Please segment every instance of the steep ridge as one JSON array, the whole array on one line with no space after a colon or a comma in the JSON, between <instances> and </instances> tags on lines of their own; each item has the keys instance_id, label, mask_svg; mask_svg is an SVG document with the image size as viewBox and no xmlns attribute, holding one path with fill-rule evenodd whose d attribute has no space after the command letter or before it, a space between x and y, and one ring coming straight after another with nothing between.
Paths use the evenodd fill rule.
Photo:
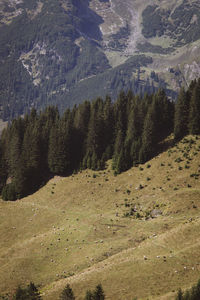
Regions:
<instances>
[{"instance_id":1,"label":"steep ridge","mask_svg":"<svg viewBox=\"0 0 200 300\"><path fill-rule=\"evenodd\" d=\"M200 140L198 136L188 136L180 142L145 164L133 168L117 177L113 175L109 162L106 170L98 172L87 170L66 178L56 177L35 194L16 202L0 202L0 216L2 221L0 225L0 238L1 242L0 253L1 268L0 273L0 288L1 292L11 291L17 284L27 284L30 280L39 285L45 299L57 299L61 290L68 282L72 287L77 299L83 299L86 290L101 282L108 299L131 299L137 296L140 299L172 299L178 287L188 287L198 280L200 264L199 257L199 230L200 225L199 212ZM171 137L164 145L171 143Z\"/></svg>"}]
</instances>

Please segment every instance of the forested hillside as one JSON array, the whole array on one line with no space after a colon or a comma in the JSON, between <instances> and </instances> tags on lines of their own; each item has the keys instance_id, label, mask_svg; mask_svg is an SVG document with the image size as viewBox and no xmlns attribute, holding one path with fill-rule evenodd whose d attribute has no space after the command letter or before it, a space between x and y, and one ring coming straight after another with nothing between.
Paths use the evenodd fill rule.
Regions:
<instances>
[{"instance_id":1,"label":"forested hillside","mask_svg":"<svg viewBox=\"0 0 200 300\"><path fill-rule=\"evenodd\" d=\"M29 112L34 108L38 111L50 105L56 105L61 113L67 108L72 108L74 104L79 104L85 101L95 99L100 96L104 98L108 93L113 101L122 89L126 92L130 89L136 94L144 96L145 92L152 93L163 87L169 97L175 98L178 91L183 84L187 88L191 80L199 76L200 71L199 56L199 37L200 7L197 0L191 2L187 0L178 3L174 1L168 4L164 1L155 1L154 5L149 1L127 0L122 2L118 0L108 1L92 0L88 1L78 0L40 0L36 1L32 0L6 0L0 2L0 120L9 120Z\"/></svg>"},{"instance_id":2,"label":"forested hillside","mask_svg":"<svg viewBox=\"0 0 200 300\"><path fill-rule=\"evenodd\" d=\"M153 61L144 55L133 57L119 67L112 69L106 56L101 48L102 34L99 27L103 20L89 8L89 1L73 0L62 1L48 0L36 1L29 0L17 2L2 2L1 7L2 14L0 28L0 58L1 62L0 73L0 99L1 113L0 117L4 120L11 119L30 111L32 107L40 109L52 104L57 105L62 112L68 107L72 107L74 104L93 99L100 95L105 96L108 92L115 98L121 89L133 89L135 93L142 93L146 91L154 92L154 88L150 83L142 84L138 77L139 67ZM131 78L134 71L136 76Z\"/></svg>"},{"instance_id":3,"label":"forested hillside","mask_svg":"<svg viewBox=\"0 0 200 300\"><path fill-rule=\"evenodd\" d=\"M130 90L127 94L122 91L113 104L108 96L103 101L100 97L91 103L87 101L71 109L67 109L62 116L56 107L51 106L39 113L34 109L23 118L16 119L3 131L0 144L1 156L0 167L2 196L6 200L15 200L33 192L52 175L67 175L82 169L89 168L96 170L103 169L107 160L112 158L113 169L116 174L120 173L139 163L143 163L150 159L160 151L159 142L172 133L174 128L175 137L176 141L187 134L200 134L200 128L199 112L200 108L200 80L192 82L187 92L182 89L179 94L177 103L175 107L175 123L174 120L174 103L170 101L162 90L154 94L141 98L134 95Z\"/></svg>"}]
</instances>

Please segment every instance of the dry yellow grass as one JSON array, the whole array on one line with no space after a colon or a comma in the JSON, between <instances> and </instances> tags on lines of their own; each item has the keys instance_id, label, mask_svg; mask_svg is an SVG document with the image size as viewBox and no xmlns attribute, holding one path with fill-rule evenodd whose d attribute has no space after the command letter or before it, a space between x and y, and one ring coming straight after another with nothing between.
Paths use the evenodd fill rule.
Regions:
<instances>
[{"instance_id":1,"label":"dry yellow grass","mask_svg":"<svg viewBox=\"0 0 200 300\"><path fill-rule=\"evenodd\" d=\"M143 165L135 167L120 175L115 178L108 161L108 167L105 171L97 172L87 170L67 178L56 177L33 195L16 202L0 202L0 291L4 293L12 290L19 284L26 284L32 281L39 285L44 299L58 299L59 294L66 284L70 282L77 299L83 299L87 289L93 289L98 283L102 283L107 299L132 300L135 296L139 299L173 299L178 287L188 288L199 279L200 263L199 252L200 236L199 238L200 222L199 214L200 206L200 138L189 136L182 142ZM132 208L136 208L135 216L127 217L123 216ZM158 216L154 218L144 218L155 209ZM142 218L135 217L138 212Z\"/></svg>"}]
</instances>

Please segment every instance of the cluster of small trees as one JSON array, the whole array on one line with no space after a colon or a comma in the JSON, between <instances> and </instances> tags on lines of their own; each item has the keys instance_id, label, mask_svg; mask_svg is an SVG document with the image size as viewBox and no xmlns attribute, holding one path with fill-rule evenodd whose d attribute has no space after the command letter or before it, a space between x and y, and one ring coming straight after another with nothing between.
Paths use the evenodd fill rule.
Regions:
<instances>
[{"instance_id":1,"label":"cluster of small trees","mask_svg":"<svg viewBox=\"0 0 200 300\"><path fill-rule=\"evenodd\" d=\"M173 129L173 124L174 104L168 100L164 92L161 90L155 94L141 98L132 94L132 92L125 93L121 92L116 102L112 103L108 96L104 101L100 97L91 103L87 101L71 110L67 109L61 117L56 107L48 107L42 112L38 114L34 108L30 114L12 121L8 128L3 131L0 142L0 190L2 190L2 197L6 200L14 200L27 195L33 192L51 175L67 175L75 171L87 168L95 170L103 169L107 160L113 158L113 168L117 174L128 169L135 164L146 161L155 155L157 151L158 143L170 133Z\"/></svg>"},{"instance_id":2,"label":"cluster of small trees","mask_svg":"<svg viewBox=\"0 0 200 300\"><path fill-rule=\"evenodd\" d=\"M180 288L175 299L178 300L199 300L200 298L200 279L197 284L193 286L190 290L186 290L184 293Z\"/></svg>"},{"instance_id":3,"label":"cluster of small trees","mask_svg":"<svg viewBox=\"0 0 200 300\"><path fill-rule=\"evenodd\" d=\"M95 291L88 290L86 293L84 300L104 300L105 298L104 292L102 287L100 283L99 286L98 284L94 290ZM76 299L72 290L69 284L67 284L67 286L62 291L59 299L62 300L74 300Z\"/></svg>"},{"instance_id":4,"label":"cluster of small trees","mask_svg":"<svg viewBox=\"0 0 200 300\"><path fill-rule=\"evenodd\" d=\"M38 289L33 282L30 282L30 284L26 286L28 287L23 288L19 285L15 292L12 296L6 295L8 296L1 296L0 294L0 299L9 300L7 299L18 300L42 300L42 298ZM84 300L104 300L105 298L104 292L101 284L98 284L94 290L94 291L87 290ZM65 288L62 291L59 297L60 300L74 300L76 299L74 295L73 291L69 284L67 284Z\"/></svg>"}]
</instances>

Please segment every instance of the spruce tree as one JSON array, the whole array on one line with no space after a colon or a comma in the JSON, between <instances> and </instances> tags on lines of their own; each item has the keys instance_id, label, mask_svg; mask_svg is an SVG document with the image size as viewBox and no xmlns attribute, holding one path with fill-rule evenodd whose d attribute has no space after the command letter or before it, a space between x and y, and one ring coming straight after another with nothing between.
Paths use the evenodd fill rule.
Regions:
<instances>
[{"instance_id":1,"label":"spruce tree","mask_svg":"<svg viewBox=\"0 0 200 300\"><path fill-rule=\"evenodd\" d=\"M188 132L188 125L189 107L189 103L188 98L184 89L185 88L181 88L181 89L178 96L177 102L175 106L174 128L174 136L175 140L179 140L185 136Z\"/></svg>"},{"instance_id":2,"label":"spruce tree","mask_svg":"<svg viewBox=\"0 0 200 300\"><path fill-rule=\"evenodd\" d=\"M94 298L93 299L93 294L89 289L86 293L84 300L93 300Z\"/></svg>"},{"instance_id":3,"label":"spruce tree","mask_svg":"<svg viewBox=\"0 0 200 300\"><path fill-rule=\"evenodd\" d=\"M178 293L176 299L177 300L183 300L184 299L182 290L180 289L179 288Z\"/></svg>"},{"instance_id":4,"label":"spruce tree","mask_svg":"<svg viewBox=\"0 0 200 300\"><path fill-rule=\"evenodd\" d=\"M97 285L94 291L93 295L93 299L96 300L104 300L105 298L103 289L101 284Z\"/></svg>"},{"instance_id":5,"label":"spruce tree","mask_svg":"<svg viewBox=\"0 0 200 300\"><path fill-rule=\"evenodd\" d=\"M155 154L157 138L156 118L156 105L154 101L150 107L144 122L144 128L142 138L142 146L140 150L139 158L140 162L144 163L145 162L151 158Z\"/></svg>"},{"instance_id":6,"label":"spruce tree","mask_svg":"<svg viewBox=\"0 0 200 300\"><path fill-rule=\"evenodd\" d=\"M118 170L116 170L118 162L118 159L120 154L122 149L124 149L124 137L122 131L123 130L119 130L117 134L115 143L114 148L114 154L112 160L112 168L117 171L118 174Z\"/></svg>"},{"instance_id":7,"label":"spruce tree","mask_svg":"<svg viewBox=\"0 0 200 300\"><path fill-rule=\"evenodd\" d=\"M40 141L40 135L39 128L37 124L31 123L29 123L24 134L24 137L22 147L22 161L23 159L26 175L26 185L28 190L29 188L29 192L33 191L37 187L41 180L42 176L42 172L40 172L41 168L41 162Z\"/></svg>"},{"instance_id":8,"label":"spruce tree","mask_svg":"<svg viewBox=\"0 0 200 300\"><path fill-rule=\"evenodd\" d=\"M64 175L68 173L66 172L69 172L71 167L70 163L70 139L71 133L69 128L70 124L65 122L65 121L60 120L53 126L50 132L49 144L48 155L48 163L50 171L54 174L59 175Z\"/></svg>"},{"instance_id":9,"label":"spruce tree","mask_svg":"<svg viewBox=\"0 0 200 300\"><path fill-rule=\"evenodd\" d=\"M35 300L39 300L41 299L40 292L39 293L38 289L33 282L29 282L31 283L27 286L28 299Z\"/></svg>"},{"instance_id":10,"label":"spruce tree","mask_svg":"<svg viewBox=\"0 0 200 300\"><path fill-rule=\"evenodd\" d=\"M6 183L7 175L8 177L7 167L4 155L3 147L1 141L0 142L0 194L3 188Z\"/></svg>"},{"instance_id":11,"label":"spruce tree","mask_svg":"<svg viewBox=\"0 0 200 300\"><path fill-rule=\"evenodd\" d=\"M200 134L200 78L197 82L197 83L193 90L190 103L189 119L189 123L188 125L190 134Z\"/></svg>"},{"instance_id":12,"label":"spruce tree","mask_svg":"<svg viewBox=\"0 0 200 300\"><path fill-rule=\"evenodd\" d=\"M68 283L65 288L63 290L60 295L60 298L58 299L63 300L75 300L75 297L73 291Z\"/></svg>"},{"instance_id":13,"label":"spruce tree","mask_svg":"<svg viewBox=\"0 0 200 300\"><path fill-rule=\"evenodd\" d=\"M28 295L26 289L24 289L19 286L18 287L14 295L13 296L13 300L26 300L28 299Z\"/></svg>"}]
</instances>

